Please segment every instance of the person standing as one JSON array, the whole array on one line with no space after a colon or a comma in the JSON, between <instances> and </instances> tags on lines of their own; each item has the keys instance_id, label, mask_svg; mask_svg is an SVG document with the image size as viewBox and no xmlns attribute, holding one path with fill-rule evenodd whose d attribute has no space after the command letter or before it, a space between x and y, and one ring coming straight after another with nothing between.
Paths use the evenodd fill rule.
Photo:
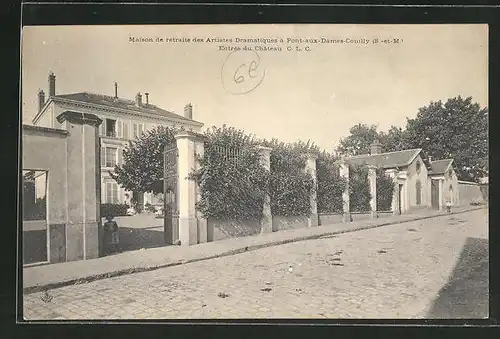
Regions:
<instances>
[{"instance_id":1,"label":"person standing","mask_svg":"<svg viewBox=\"0 0 500 339\"><path fill-rule=\"evenodd\" d=\"M117 223L114 219L113 221L113 216L109 215L105 217L107 221L104 223L105 239L108 241L104 242L110 247L108 247L111 251L112 252L121 252L120 246L119 243L119 228Z\"/></svg>"}]
</instances>

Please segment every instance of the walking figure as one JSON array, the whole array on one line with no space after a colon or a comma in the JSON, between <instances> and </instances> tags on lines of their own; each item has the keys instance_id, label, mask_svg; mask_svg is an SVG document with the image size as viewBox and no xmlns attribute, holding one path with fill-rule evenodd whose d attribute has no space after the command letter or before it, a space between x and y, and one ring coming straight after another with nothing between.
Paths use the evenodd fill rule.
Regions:
<instances>
[{"instance_id":1,"label":"walking figure","mask_svg":"<svg viewBox=\"0 0 500 339\"><path fill-rule=\"evenodd\" d=\"M451 201L450 199L447 199L446 204L446 209L449 214L451 211L451 204L452 206Z\"/></svg>"},{"instance_id":2,"label":"walking figure","mask_svg":"<svg viewBox=\"0 0 500 339\"><path fill-rule=\"evenodd\" d=\"M113 216L106 216L106 220L107 220L104 224L104 230L106 235L105 239L107 239L106 244L109 244L109 249L113 252L120 252L118 226L117 221L113 220Z\"/></svg>"}]
</instances>

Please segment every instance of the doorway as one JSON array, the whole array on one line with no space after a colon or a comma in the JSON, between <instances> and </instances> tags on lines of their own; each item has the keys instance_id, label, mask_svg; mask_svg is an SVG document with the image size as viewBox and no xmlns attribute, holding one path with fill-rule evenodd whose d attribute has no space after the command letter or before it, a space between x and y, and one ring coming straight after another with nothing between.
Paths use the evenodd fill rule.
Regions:
<instances>
[{"instance_id":1,"label":"doorway","mask_svg":"<svg viewBox=\"0 0 500 339\"><path fill-rule=\"evenodd\" d=\"M439 188L438 181L436 180L431 180L431 204L432 208L437 209L439 209Z\"/></svg>"},{"instance_id":2,"label":"doorway","mask_svg":"<svg viewBox=\"0 0 500 339\"><path fill-rule=\"evenodd\" d=\"M403 184L399 184L398 187L398 199L397 214L402 214L402 208L404 200L403 199Z\"/></svg>"},{"instance_id":3,"label":"doorway","mask_svg":"<svg viewBox=\"0 0 500 339\"><path fill-rule=\"evenodd\" d=\"M48 260L47 207L47 184L48 172L41 170L23 170L23 184L22 203L23 225L22 233L23 237L23 265L47 262Z\"/></svg>"}]
</instances>

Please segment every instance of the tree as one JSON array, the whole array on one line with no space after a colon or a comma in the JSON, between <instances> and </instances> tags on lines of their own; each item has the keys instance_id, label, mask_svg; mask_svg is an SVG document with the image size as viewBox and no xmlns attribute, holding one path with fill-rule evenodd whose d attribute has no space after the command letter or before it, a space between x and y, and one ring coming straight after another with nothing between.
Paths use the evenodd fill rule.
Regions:
<instances>
[{"instance_id":1,"label":"tree","mask_svg":"<svg viewBox=\"0 0 500 339\"><path fill-rule=\"evenodd\" d=\"M351 127L349 136L340 140L340 143L336 150L337 153L347 156L366 154L370 154L370 146L375 139L379 137L377 130L377 125L369 125L360 123Z\"/></svg>"},{"instance_id":2,"label":"tree","mask_svg":"<svg viewBox=\"0 0 500 339\"><path fill-rule=\"evenodd\" d=\"M473 102L471 97L464 99L459 96L450 99L444 104L440 101L432 102L427 106L420 108L416 118L407 120L406 135L406 140L412 148L422 148L429 155L436 159L454 158L457 169L457 173L460 180L471 180L476 181L488 174L488 108L481 108L479 104Z\"/></svg>"},{"instance_id":3,"label":"tree","mask_svg":"<svg viewBox=\"0 0 500 339\"><path fill-rule=\"evenodd\" d=\"M349 136L340 140L340 144L336 149L337 153L347 156L366 154L370 154L370 146L376 138L382 145L383 152L388 152L397 151L409 148L407 133L401 127L391 126L387 132L377 132L378 125L357 124L351 127Z\"/></svg>"},{"instance_id":4,"label":"tree","mask_svg":"<svg viewBox=\"0 0 500 339\"><path fill-rule=\"evenodd\" d=\"M401 127L391 126L387 133L380 132L378 138L382 145L384 152L391 152L398 151L406 149L411 148L407 135L406 130L403 130Z\"/></svg>"},{"instance_id":5,"label":"tree","mask_svg":"<svg viewBox=\"0 0 500 339\"><path fill-rule=\"evenodd\" d=\"M115 166L114 173L110 173L111 177L121 186L130 191L159 193L163 193L163 183L162 179L164 176L164 146L175 142L174 134L180 129L168 127L160 126L155 129L149 131L139 139L134 141L130 141L129 144L123 152L123 164Z\"/></svg>"},{"instance_id":6,"label":"tree","mask_svg":"<svg viewBox=\"0 0 500 339\"><path fill-rule=\"evenodd\" d=\"M457 167L457 173L460 180L469 180L476 181L488 174L488 108L481 108L479 104L473 102L471 96L465 99L460 96L448 99L444 104L440 101L432 102L427 106L420 108L415 118L407 120L407 124L405 129L393 126L386 132L377 132L377 125L358 124L351 127L349 136L342 139L336 150L339 154L348 155L370 154L370 145L376 138L380 141L384 152L388 152L414 148L422 148L426 154L431 156L436 160L440 159L453 158Z\"/></svg>"}]
</instances>

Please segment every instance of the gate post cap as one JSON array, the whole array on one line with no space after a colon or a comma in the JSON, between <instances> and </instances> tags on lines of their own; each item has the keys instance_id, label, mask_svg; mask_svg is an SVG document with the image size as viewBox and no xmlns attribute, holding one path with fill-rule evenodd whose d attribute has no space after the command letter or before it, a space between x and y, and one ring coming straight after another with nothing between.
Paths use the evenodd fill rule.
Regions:
<instances>
[{"instance_id":1,"label":"gate post cap","mask_svg":"<svg viewBox=\"0 0 500 339\"><path fill-rule=\"evenodd\" d=\"M174 136L174 137L176 140L183 139L189 139L195 141L202 141L206 138L205 137L203 134L191 131L178 131Z\"/></svg>"}]
</instances>

